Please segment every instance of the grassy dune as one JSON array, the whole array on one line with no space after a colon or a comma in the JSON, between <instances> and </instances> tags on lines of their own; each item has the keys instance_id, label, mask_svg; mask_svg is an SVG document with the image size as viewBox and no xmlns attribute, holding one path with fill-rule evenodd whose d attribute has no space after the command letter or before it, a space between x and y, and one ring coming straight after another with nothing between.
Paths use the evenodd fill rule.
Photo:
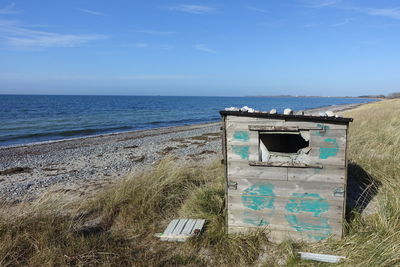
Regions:
<instances>
[{"instance_id":1,"label":"grassy dune","mask_svg":"<svg viewBox=\"0 0 400 267\"><path fill-rule=\"evenodd\" d=\"M345 238L311 245L295 243L288 241L276 245L267 241L265 230L246 235L225 235L224 230L224 204L223 167L217 162L205 166L194 162L177 162L172 158L162 161L154 168L140 174L130 176L107 191L99 194L89 200L68 202L56 195L48 195L36 202L11 206L3 205L0 209L0 266L30 265L35 266L78 265L130 266L179 265L219 265L232 266L236 265L287 266L317 266L316 262L302 262L296 256L296 251L323 252L346 256L348 260L341 262L342 266L400 266L400 114L400 100L391 100L362 106L345 114L355 119L351 126L350 135L349 156L355 169L349 169L351 175L365 175L378 181L379 187L372 205L367 208L369 215L362 216L355 211L350 217ZM161 242L153 235L163 230L170 219L178 217L206 218L208 222L204 233L182 244Z\"/></svg>"}]
</instances>

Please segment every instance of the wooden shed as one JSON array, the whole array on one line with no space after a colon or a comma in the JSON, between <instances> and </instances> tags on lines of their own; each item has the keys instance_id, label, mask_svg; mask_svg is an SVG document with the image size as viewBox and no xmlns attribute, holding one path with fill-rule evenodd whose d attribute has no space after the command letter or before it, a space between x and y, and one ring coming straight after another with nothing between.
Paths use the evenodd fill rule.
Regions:
<instances>
[{"instance_id":1,"label":"wooden shed","mask_svg":"<svg viewBox=\"0 0 400 267\"><path fill-rule=\"evenodd\" d=\"M280 241L288 238L305 241L318 241L333 236L342 237L346 202L347 163L346 158L347 136L348 125L353 119L321 116L287 115L263 113L253 113L237 111L220 111L223 122L223 152L224 156L227 192L226 200L228 233L243 232L265 226L269 231L272 240Z\"/></svg>"}]
</instances>

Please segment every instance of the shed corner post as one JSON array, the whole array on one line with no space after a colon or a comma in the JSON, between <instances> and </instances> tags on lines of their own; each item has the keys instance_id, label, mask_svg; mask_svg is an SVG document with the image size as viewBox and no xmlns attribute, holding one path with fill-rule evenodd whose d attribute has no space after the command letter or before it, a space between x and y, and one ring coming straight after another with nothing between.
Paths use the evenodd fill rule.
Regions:
<instances>
[{"instance_id":1,"label":"shed corner post","mask_svg":"<svg viewBox=\"0 0 400 267\"><path fill-rule=\"evenodd\" d=\"M223 155L224 173L224 178L225 198L224 205L225 203L224 212L223 210L225 217L225 233L228 233L228 205L228 171L227 152L227 148L226 127L226 115L222 115L221 121L222 121L221 129L222 131L222 151Z\"/></svg>"}]
</instances>

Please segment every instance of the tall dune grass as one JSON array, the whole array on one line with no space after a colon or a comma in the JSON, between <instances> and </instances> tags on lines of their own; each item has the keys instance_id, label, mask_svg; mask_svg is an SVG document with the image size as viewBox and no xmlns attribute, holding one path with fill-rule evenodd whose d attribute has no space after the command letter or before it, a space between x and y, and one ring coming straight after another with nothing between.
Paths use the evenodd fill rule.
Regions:
<instances>
[{"instance_id":1,"label":"tall dune grass","mask_svg":"<svg viewBox=\"0 0 400 267\"><path fill-rule=\"evenodd\" d=\"M347 233L342 240L333 240L313 246L303 247L303 249L309 249L315 252L324 252L332 254L344 255L347 259L337 266L400 266L400 114L400 99L368 104L347 112L345 116L355 118L350 127L349 159L360 166L374 179L380 183L377 194L369 204L364 215L356 214L353 220L349 222ZM302 266L309 266L303 262ZM309 265L314 266L315 262Z\"/></svg>"},{"instance_id":2,"label":"tall dune grass","mask_svg":"<svg viewBox=\"0 0 400 267\"><path fill-rule=\"evenodd\" d=\"M302 244L286 241L280 244L269 243L263 230L245 235L227 235L224 230L225 220L223 166L216 161L212 164L177 161L171 158L162 161L156 167L141 174L131 175L105 192L99 193L89 200L67 202L56 195L49 195L35 202L11 206L3 205L0 209L0 266L18 266L22 265L39 266L93 265L110 266L207 266L211 265L238 266L258 265L263 266L306 266L325 265L312 262L302 262L296 255L297 250L345 255L347 259L339 264L343 266L400 266L400 119L400 100L391 100L361 106L344 114L355 119L350 128L349 158L354 164L358 164L372 177L380 182L378 192L368 210L368 215L355 213L348 225L345 237L341 240L330 239L326 242L314 244ZM177 217L206 218L207 223L204 233L184 243L160 242L154 235L164 229L170 220Z\"/></svg>"},{"instance_id":3,"label":"tall dune grass","mask_svg":"<svg viewBox=\"0 0 400 267\"><path fill-rule=\"evenodd\" d=\"M261 246L266 240L265 235L262 231L247 235L228 236L224 231L224 202L223 169L220 163L200 164L193 162L175 162L170 158L162 161L153 169L138 175L132 175L106 192L100 193L90 201L65 203L56 196L50 195L36 202L12 207L3 206L1 210L0 225L0 266L10 266L29 265L34 266L85 265L132 265L145 266L168 265L208 265L212 263L225 264L249 264L258 258ZM168 243L160 241L153 235L164 230L169 221L179 216L207 219L207 230L200 236L185 243Z\"/></svg>"}]
</instances>

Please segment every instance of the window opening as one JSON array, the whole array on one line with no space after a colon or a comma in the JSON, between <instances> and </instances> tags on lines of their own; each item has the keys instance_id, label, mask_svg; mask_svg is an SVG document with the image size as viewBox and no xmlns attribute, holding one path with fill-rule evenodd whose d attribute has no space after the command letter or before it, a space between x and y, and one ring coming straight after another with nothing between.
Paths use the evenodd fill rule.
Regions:
<instances>
[{"instance_id":1,"label":"window opening","mask_svg":"<svg viewBox=\"0 0 400 267\"><path fill-rule=\"evenodd\" d=\"M309 147L309 131L305 132L259 132L260 146L260 157L261 161L268 161L273 156L281 156L281 160L285 159L283 158L290 157L285 160L293 160L303 151L307 153L305 150Z\"/></svg>"}]
</instances>

